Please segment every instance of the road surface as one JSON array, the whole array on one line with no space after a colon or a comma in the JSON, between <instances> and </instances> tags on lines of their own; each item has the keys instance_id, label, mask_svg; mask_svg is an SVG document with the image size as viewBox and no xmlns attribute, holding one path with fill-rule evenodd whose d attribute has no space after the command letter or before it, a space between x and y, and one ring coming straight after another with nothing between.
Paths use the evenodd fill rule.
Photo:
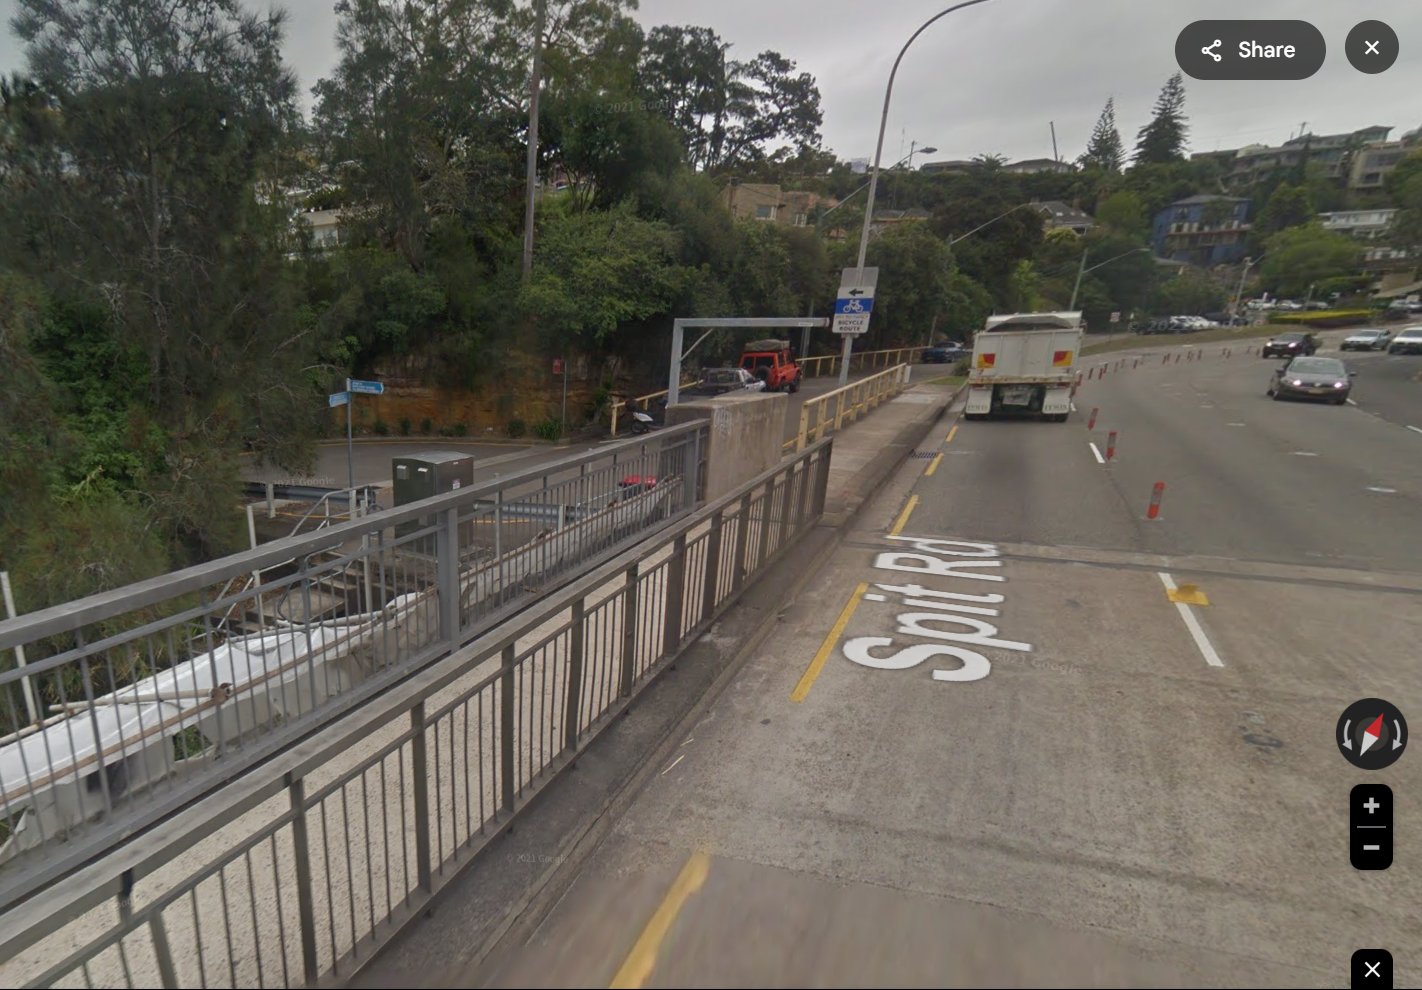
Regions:
<instances>
[{"instance_id":1,"label":"road surface","mask_svg":"<svg viewBox=\"0 0 1422 990\"><path fill-rule=\"evenodd\" d=\"M566 445L499 443L480 442L476 439L431 437L420 439L357 440L352 449L355 481L358 486L391 484L391 459L433 451L457 451L470 453L476 458L475 483L492 480L592 449L606 441L582 442ZM325 441L317 447L317 462L310 475L297 476L277 467L249 465L241 476L248 481L306 484L321 487L345 487L348 483L347 445L342 441ZM785 439L793 438L797 434L800 408L806 400L838 388L835 378L808 379L799 392L788 396ZM942 365L915 365L912 369L912 380L949 374L951 367ZM866 376L856 373L850 381Z\"/></svg>"},{"instance_id":2,"label":"road surface","mask_svg":"<svg viewBox=\"0 0 1422 990\"><path fill-rule=\"evenodd\" d=\"M1422 986L1422 933L1415 920L1422 879L1422 752L1372 773L1349 766L1333 740L1339 714L1358 698L1384 697L1422 726L1422 432L1422 387L1407 376L1422 360L1356 354L1356 407L1271 401L1263 394L1273 362L1208 345L1199 360L1161 365L1161 350L1110 356L1107 376L1084 383L1068 423L947 421L859 518L839 550L662 771L643 790L536 933L469 980L484 986L1345 986L1354 950L1386 947L1396 960L1396 986ZM1389 871L1361 874L1349 864L1349 789L1362 782L1392 785L1398 854ZM1159 519L1145 518L1154 484L1166 483ZM1118 433L1115 459L1102 462L1110 430Z\"/></svg>"}]
</instances>

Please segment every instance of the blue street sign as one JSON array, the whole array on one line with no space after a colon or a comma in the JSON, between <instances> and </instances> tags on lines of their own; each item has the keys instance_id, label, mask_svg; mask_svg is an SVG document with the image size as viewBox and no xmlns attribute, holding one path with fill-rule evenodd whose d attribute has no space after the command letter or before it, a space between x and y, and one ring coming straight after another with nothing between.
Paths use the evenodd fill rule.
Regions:
<instances>
[{"instance_id":1,"label":"blue street sign","mask_svg":"<svg viewBox=\"0 0 1422 990\"><path fill-rule=\"evenodd\" d=\"M348 380L348 387L350 391L355 393L379 395L384 393L384 387L383 383L375 381L357 380Z\"/></svg>"},{"instance_id":2,"label":"blue street sign","mask_svg":"<svg viewBox=\"0 0 1422 990\"><path fill-rule=\"evenodd\" d=\"M836 315L855 314L862 314L866 315L872 313L873 299L871 295L867 298L853 297L836 299L834 311Z\"/></svg>"},{"instance_id":3,"label":"blue street sign","mask_svg":"<svg viewBox=\"0 0 1422 990\"><path fill-rule=\"evenodd\" d=\"M330 394L328 397L328 407L337 407L346 404L349 398L349 393L345 392Z\"/></svg>"}]
</instances>

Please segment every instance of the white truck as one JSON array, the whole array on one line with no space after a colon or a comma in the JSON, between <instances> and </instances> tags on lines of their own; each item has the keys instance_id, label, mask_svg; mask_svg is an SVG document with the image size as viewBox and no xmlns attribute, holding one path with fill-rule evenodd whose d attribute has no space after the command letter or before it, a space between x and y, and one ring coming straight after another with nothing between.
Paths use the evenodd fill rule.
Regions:
<instances>
[{"instance_id":1,"label":"white truck","mask_svg":"<svg viewBox=\"0 0 1422 990\"><path fill-rule=\"evenodd\" d=\"M1078 311L1013 314L988 317L985 328L976 335L969 374L966 419L982 419L1001 413L1035 414L1054 422L1066 422L1076 384L1076 365L1084 337L1082 314Z\"/></svg>"}]
</instances>

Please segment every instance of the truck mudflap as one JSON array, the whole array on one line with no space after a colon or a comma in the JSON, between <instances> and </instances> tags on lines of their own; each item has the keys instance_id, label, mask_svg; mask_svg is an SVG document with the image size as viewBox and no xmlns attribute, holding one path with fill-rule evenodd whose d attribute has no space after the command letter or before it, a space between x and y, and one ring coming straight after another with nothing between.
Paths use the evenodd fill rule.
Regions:
<instances>
[{"instance_id":1,"label":"truck mudflap","mask_svg":"<svg viewBox=\"0 0 1422 990\"><path fill-rule=\"evenodd\" d=\"M993 388L991 382L981 385L971 385L968 391L965 412L970 415L985 415L991 411L992 405Z\"/></svg>"},{"instance_id":2,"label":"truck mudflap","mask_svg":"<svg viewBox=\"0 0 1422 990\"><path fill-rule=\"evenodd\" d=\"M1065 414L1070 411L1073 388L1068 385L1064 385L1059 387L1047 389L1043 400L1042 412L1046 415L1054 415Z\"/></svg>"}]
</instances>

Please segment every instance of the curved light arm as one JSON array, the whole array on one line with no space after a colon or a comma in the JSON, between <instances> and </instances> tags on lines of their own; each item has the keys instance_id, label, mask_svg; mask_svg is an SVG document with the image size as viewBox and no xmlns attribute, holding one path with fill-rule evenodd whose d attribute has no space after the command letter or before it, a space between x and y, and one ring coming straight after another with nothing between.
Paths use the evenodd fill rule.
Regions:
<instances>
[{"instance_id":1,"label":"curved light arm","mask_svg":"<svg viewBox=\"0 0 1422 990\"><path fill-rule=\"evenodd\" d=\"M909 47L927 28L945 16L957 10L983 3L988 0L965 0L936 14L921 25L908 39L899 52L894 62L886 89L877 142L858 254L857 267L862 278L870 232L876 188L894 79L901 61Z\"/></svg>"},{"instance_id":2,"label":"curved light arm","mask_svg":"<svg viewBox=\"0 0 1422 990\"><path fill-rule=\"evenodd\" d=\"M1004 218L1019 209L1036 204L1030 203L1022 203L1012 208L999 216L993 218L965 233L956 237L950 239L947 243L949 247L967 237Z\"/></svg>"},{"instance_id":3,"label":"curved light arm","mask_svg":"<svg viewBox=\"0 0 1422 990\"><path fill-rule=\"evenodd\" d=\"M1120 259L1135 254L1145 252L1149 252L1151 249L1147 247L1136 248L1113 257L1083 270L1083 274L1091 272Z\"/></svg>"}]
</instances>

